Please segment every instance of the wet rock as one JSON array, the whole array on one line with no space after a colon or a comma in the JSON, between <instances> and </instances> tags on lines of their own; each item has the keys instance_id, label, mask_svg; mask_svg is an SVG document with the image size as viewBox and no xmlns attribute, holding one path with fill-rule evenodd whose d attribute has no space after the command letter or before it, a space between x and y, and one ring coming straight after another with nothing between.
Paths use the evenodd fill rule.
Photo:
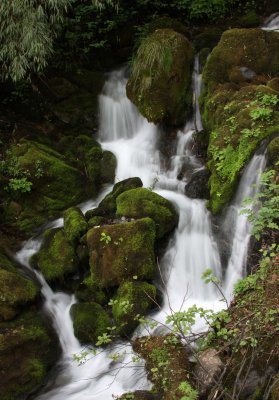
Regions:
<instances>
[{"instance_id":1,"label":"wet rock","mask_svg":"<svg viewBox=\"0 0 279 400\"><path fill-rule=\"evenodd\" d=\"M47 281L58 280L63 283L65 277L69 274L72 274L77 271L78 265L78 260L76 256L74 248L67 238L63 230L59 228L57 229L50 229L45 231L42 245L38 253L32 257L32 264L38 267Z\"/></svg>"},{"instance_id":2,"label":"wet rock","mask_svg":"<svg viewBox=\"0 0 279 400\"><path fill-rule=\"evenodd\" d=\"M0 323L0 385L1 399L6 400L16 399L21 397L25 398L28 393L44 383L47 373L57 360L60 354L58 344L53 334L46 326L37 312L31 311L22 314L14 320Z\"/></svg>"},{"instance_id":3,"label":"wet rock","mask_svg":"<svg viewBox=\"0 0 279 400\"><path fill-rule=\"evenodd\" d=\"M133 61L131 76L127 85L127 95L131 101L135 104L141 113L151 122L157 123L163 122L169 125L180 125L184 123L186 115L191 109L192 96L191 91L191 70L193 59L193 49L191 43L181 34L171 29L157 29L156 31L142 40Z\"/></svg>"},{"instance_id":4,"label":"wet rock","mask_svg":"<svg viewBox=\"0 0 279 400\"><path fill-rule=\"evenodd\" d=\"M155 220L157 237L161 238L175 228L178 222L178 216L174 207L170 201L155 193L145 188L138 188L132 190L126 191L117 197L116 201L117 207L117 215L132 218L138 218L149 217Z\"/></svg>"},{"instance_id":5,"label":"wet rock","mask_svg":"<svg viewBox=\"0 0 279 400\"><path fill-rule=\"evenodd\" d=\"M112 313L117 325L119 326L119 332L124 336L132 333L137 326L139 322L134 318L138 315L144 316L150 310L156 306L156 287L146 282L131 281L129 282L124 282L118 289L114 299L114 303L112 307Z\"/></svg>"},{"instance_id":6,"label":"wet rock","mask_svg":"<svg viewBox=\"0 0 279 400\"><path fill-rule=\"evenodd\" d=\"M207 398L207 396L210 392L216 381L219 377L222 371L223 364L220 358L216 349L210 348L198 354L198 361L193 373L197 383L200 395L204 398Z\"/></svg>"},{"instance_id":7,"label":"wet rock","mask_svg":"<svg viewBox=\"0 0 279 400\"><path fill-rule=\"evenodd\" d=\"M115 184L112 191L108 193L96 208L91 210L88 210L85 215L87 220L88 220L94 217L113 217L116 211L116 198L122 193L128 190L136 188L142 187L143 184L140 178L136 177L132 178L128 178Z\"/></svg>"},{"instance_id":8,"label":"wet rock","mask_svg":"<svg viewBox=\"0 0 279 400\"><path fill-rule=\"evenodd\" d=\"M84 216L80 209L77 207L71 207L64 212L64 230L66 238L73 244L77 244L79 240L86 232L88 228L88 226Z\"/></svg>"},{"instance_id":9,"label":"wet rock","mask_svg":"<svg viewBox=\"0 0 279 400\"><path fill-rule=\"evenodd\" d=\"M87 243L89 251L91 272L93 279L102 287L110 287L117 286L127 279L133 279L133 276L137 276L139 280L150 279L154 278L156 273L156 268L154 252L155 228L155 222L149 218L139 220L125 223L110 225L105 225L101 227L93 228L87 233Z\"/></svg>"},{"instance_id":10,"label":"wet rock","mask_svg":"<svg viewBox=\"0 0 279 400\"><path fill-rule=\"evenodd\" d=\"M76 303L71 308L71 312L73 319L73 323L74 331L75 335L80 342L85 344L92 343L96 343L98 336L102 336L103 334L108 332L107 330L111 325L110 319L108 315L101 305L94 303Z\"/></svg>"},{"instance_id":11,"label":"wet rock","mask_svg":"<svg viewBox=\"0 0 279 400\"><path fill-rule=\"evenodd\" d=\"M1 284L0 295L0 321L5 321L10 320L15 317L18 313L28 305L34 303L38 297L39 293L39 289L36 284L21 275L11 261L4 255L0 253L0 280Z\"/></svg>"},{"instance_id":12,"label":"wet rock","mask_svg":"<svg viewBox=\"0 0 279 400\"><path fill-rule=\"evenodd\" d=\"M186 196L187 196L194 199L209 199L210 195L208 186L208 182L210 175L210 171L206 170L208 169L203 169L193 174L189 182L185 187L185 192Z\"/></svg>"}]
</instances>

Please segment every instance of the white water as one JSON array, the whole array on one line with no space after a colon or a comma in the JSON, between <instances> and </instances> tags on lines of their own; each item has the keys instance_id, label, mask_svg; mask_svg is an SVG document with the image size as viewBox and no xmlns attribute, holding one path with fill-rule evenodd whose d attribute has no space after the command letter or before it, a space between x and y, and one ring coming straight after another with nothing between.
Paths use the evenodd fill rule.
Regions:
<instances>
[{"instance_id":1,"label":"white water","mask_svg":"<svg viewBox=\"0 0 279 400\"><path fill-rule=\"evenodd\" d=\"M126 80L122 70L111 74L100 97L100 136L103 148L110 150L116 155L118 163L116 175L116 181L135 176L139 176L143 181L145 187L154 186L156 192L171 200L179 212L179 224L160 263L160 269L165 283L162 309L151 317L163 322L170 309L174 311L183 310L193 304L218 310L223 306L219 301L219 296L212 287L203 284L200 278L203 271L208 268L212 268L217 276L221 276L221 268L218 250L211 229L210 214L206 209L204 201L188 199L184 194L184 187L192 172L202 167L191 151L194 127L202 128L197 99L199 94L196 89L195 110L196 120L188 122L184 130L177 132L176 149L172 157L169 169L165 168L158 147L160 132L158 128L141 117L125 95L125 86ZM72 323L69 311L72 304L76 301L74 297L60 292L54 293L41 275L36 274L42 286L42 293L45 299L45 309L51 319L60 341L63 353L57 369L57 376L50 381L45 391L36 398L40 400L87 400L91 399L106 400L126 392L149 387L141 364L132 364L132 350L129 343L119 343L93 357L88 356L86 363L80 366L72 359L72 353L80 353L83 349L74 336ZM28 259L40 247L40 239L29 241L17 255L18 260L29 268ZM82 205L83 211L96 206L110 189L107 186L97 200ZM120 346L126 353L120 362L114 362L107 356L118 351ZM190 172L183 181L178 181L177 176L184 164ZM240 225L245 237L249 229L248 224L238 224L235 230L235 238L239 235ZM226 277L227 284L229 288L242 272ZM241 239L238 244L244 254L248 246ZM50 228L60 226L64 222L60 219L49 225ZM257 168L252 161L251 173L254 177ZM195 72L193 81L196 83L201 81ZM203 322L198 320L196 329L201 329ZM245 177L243 186L250 185ZM232 251L232 259L234 252L240 253L239 248ZM137 335L144 333L138 330ZM240 206L238 201L236 208ZM249 189L247 194L251 195Z\"/></svg>"},{"instance_id":2,"label":"white water","mask_svg":"<svg viewBox=\"0 0 279 400\"><path fill-rule=\"evenodd\" d=\"M246 214L241 214L243 200L248 197L253 198L258 190L257 187L259 183L261 173L263 172L266 165L266 159L265 154L255 154L251 161L247 166L244 172L233 203L230 207L224 222L224 229L228 226L234 229L229 231L233 238L231 254L226 271L225 280L226 297L231 300L234 285L241 278L247 274L245 269L247 257L247 253L249 242L251 235L251 224L248 219Z\"/></svg>"},{"instance_id":3,"label":"white water","mask_svg":"<svg viewBox=\"0 0 279 400\"><path fill-rule=\"evenodd\" d=\"M270 31L279 31L279 13L277 12L268 17L264 23L262 27L262 29Z\"/></svg>"}]
</instances>

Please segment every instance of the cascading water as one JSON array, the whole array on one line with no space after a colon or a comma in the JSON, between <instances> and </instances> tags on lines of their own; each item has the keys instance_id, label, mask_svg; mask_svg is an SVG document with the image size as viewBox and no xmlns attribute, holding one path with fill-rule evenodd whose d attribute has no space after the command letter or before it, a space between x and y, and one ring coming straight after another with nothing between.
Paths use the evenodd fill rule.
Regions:
<instances>
[{"instance_id":1,"label":"cascading water","mask_svg":"<svg viewBox=\"0 0 279 400\"><path fill-rule=\"evenodd\" d=\"M242 203L245 198L253 198L257 192L261 173L263 172L266 165L266 159L265 154L255 154L246 168L244 172L234 200L230 207L223 224L225 230L226 226L233 227L233 230L230 230L230 235L233 237L231 253L225 275L225 290L227 298L231 298L234 285L239 279L243 278L246 272L245 269L249 242L251 235L251 224L245 214L240 214L243 209Z\"/></svg>"},{"instance_id":2,"label":"cascading water","mask_svg":"<svg viewBox=\"0 0 279 400\"><path fill-rule=\"evenodd\" d=\"M262 27L262 29L270 31L279 31L279 13L274 13L267 18Z\"/></svg>"},{"instance_id":3,"label":"cascading water","mask_svg":"<svg viewBox=\"0 0 279 400\"><path fill-rule=\"evenodd\" d=\"M217 309L221 308L217 293L208 285L204 285L201 279L202 272L208 268L212 268L217 276L221 276L221 267L218 249L211 230L210 215L205 206L205 201L188 199L184 194L185 184L189 178L186 173L184 182L176 178L184 164L190 172L203 168L199 161L191 152L193 131L202 127L198 103L200 81L198 61L196 60L193 80L195 89L195 121L188 122L184 130L177 133L176 150L171 159L170 167L166 169L163 165L158 147L160 132L156 126L147 122L129 101L125 94L126 79L123 71L113 72L109 77L100 96L100 137L103 148L112 151L117 157L116 181L139 175L146 187L154 187L155 191L173 202L179 213L179 224L160 263L160 267L165 283L163 304L161 310L151 317L162 322L171 309L175 311L186 309L192 304ZM69 310L75 300L74 296L59 292L53 292L41 275L36 275L42 287L42 293L45 299L45 309L51 318L60 341L63 353L57 369L57 376L50 380L43 393L38 396L36 400L87 400L91 399L105 400L128 391L146 388L150 386L145 376L142 364L132 364L133 353L129 343L120 342L102 351L95 356L87 356L85 364L79 366L72 358L72 353L79 353L84 350L74 336L72 323ZM17 259L29 268L28 258L38 250L41 240L30 240L17 255ZM111 188L107 187L95 202L88 202L81 206L83 211L95 207ZM121 362L112 361L108 355L119 351L119 346L124 354ZM50 227L62 226L62 219L51 223ZM145 333L138 329L135 334L139 335ZM236 223L236 236L240 229ZM251 184L244 177L245 185ZM253 164L253 173L257 167ZM237 203L239 208L240 200L236 199ZM231 280L226 286L232 285ZM239 276L233 276L233 281ZM199 323L195 329L200 329Z\"/></svg>"}]
</instances>

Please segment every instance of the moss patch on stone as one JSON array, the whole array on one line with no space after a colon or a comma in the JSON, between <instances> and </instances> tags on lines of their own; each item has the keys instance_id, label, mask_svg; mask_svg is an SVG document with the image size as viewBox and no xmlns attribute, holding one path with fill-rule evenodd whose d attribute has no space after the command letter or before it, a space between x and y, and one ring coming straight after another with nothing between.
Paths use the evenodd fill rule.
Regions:
<instances>
[{"instance_id":1,"label":"moss patch on stone","mask_svg":"<svg viewBox=\"0 0 279 400\"><path fill-rule=\"evenodd\" d=\"M137 218L150 217L155 221L156 227L156 233L158 238L162 237L172 230L178 224L178 216L174 207L170 201L157 194L156 193L144 188L139 188L127 191L118 196L116 201L117 207L117 215L132 218Z\"/></svg>"},{"instance_id":2,"label":"moss patch on stone","mask_svg":"<svg viewBox=\"0 0 279 400\"><path fill-rule=\"evenodd\" d=\"M132 64L132 73L127 85L127 94L129 98L138 108L141 113L151 122L157 123L164 122L173 125L179 125L184 123L186 115L191 107L191 70L193 58L193 50L192 46L186 37L171 29L159 29L143 39L134 57Z\"/></svg>"},{"instance_id":3,"label":"moss patch on stone","mask_svg":"<svg viewBox=\"0 0 279 400\"><path fill-rule=\"evenodd\" d=\"M25 395L44 381L47 372L50 366L54 364L59 354L57 345L43 323L39 315L34 312L28 312L23 314L18 318L12 321L0 323L0 385L1 399L6 400L16 399L21 395Z\"/></svg>"},{"instance_id":4,"label":"moss patch on stone","mask_svg":"<svg viewBox=\"0 0 279 400\"><path fill-rule=\"evenodd\" d=\"M132 279L134 275L137 275L139 280L146 279L153 279L156 273L156 268L154 251L155 229L155 223L149 217L135 221L126 223L111 225L107 225L89 230L87 234L87 243L89 251L91 272L94 280L102 287L118 286L124 281L128 279Z\"/></svg>"},{"instance_id":5,"label":"moss patch on stone","mask_svg":"<svg viewBox=\"0 0 279 400\"><path fill-rule=\"evenodd\" d=\"M219 43L212 52L206 64L203 75L205 88L200 100L202 109L203 122L206 129L211 132L208 150L208 167L211 173L209 182L210 194L209 207L214 213L218 213L231 200L241 173L264 138L268 137L279 129L279 100L278 93L266 84L269 78L278 74L279 62L279 34L274 32L264 32L258 29L232 29L224 33ZM277 43L277 48L273 47Z\"/></svg>"},{"instance_id":6,"label":"moss patch on stone","mask_svg":"<svg viewBox=\"0 0 279 400\"><path fill-rule=\"evenodd\" d=\"M86 233L88 226L84 216L81 210L77 207L71 207L64 212L64 230L66 238L73 244L77 244L80 238Z\"/></svg>"},{"instance_id":7,"label":"moss patch on stone","mask_svg":"<svg viewBox=\"0 0 279 400\"><path fill-rule=\"evenodd\" d=\"M102 214L99 215L114 215L116 211L116 198L122 193L128 190L134 189L137 188L142 187L143 184L140 178L136 177L132 177L134 178L129 178L119 182L114 185L112 192L106 195L104 199L99 203L98 209Z\"/></svg>"},{"instance_id":8,"label":"moss patch on stone","mask_svg":"<svg viewBox=\"0 0 279 400\"><path fill-rule=\"evenodd\" d=\"M96 303L80 303L72 305L71 311L73 318L73 323L74 331L75 335L81 343L95 343L100 335L101 336L107 332L107 328L111 326L110 318L102 306Z\"/></svg>"},{"instance_id":9,"label":"moss patch on stone","mask_svg":"<svg viewBox=\"0 0 279 400\"><path fill-rule=\"evenodd\" d=\"M32 263L36 263L38 267L43 274L46 280L50 281L55 280L63 281L66 275L71 274L77 271L78 264L76 255L73 246L67 239L63 229L57 228L59 229L50 229L44 232L44 236L43 243L39 251L35 256Z\"/></svg>"},{"instance_id":10,"label":"moss patch on stone","mask_svg":"<svg viewBox=\"0 0 279 400\"><path fill-rule=\"evenodd\" d=\"M269 156L269 161L274 168L279 161L279 135L278 137L272 140L269 144L267 148L268 158ZM279 126L278 128L278 134L279 132Z\"/></svg>"},{"instance_id":11,"label":"moss patch on stone","mask_svg":"<svg viewBox=\"0 0 279 400\"><path fill-rule=\"evenodd\" d=\"M151 309L155 307L156 297L156 287L146 282L141 282L134 280L136 281L125 282L119 287L115 296L112 308L112 313L116 323L119 328L119 332L123 335L128 335L133 332L139 322L134 318L138 315L143 316Z\"/></svg>"}]
</instances>

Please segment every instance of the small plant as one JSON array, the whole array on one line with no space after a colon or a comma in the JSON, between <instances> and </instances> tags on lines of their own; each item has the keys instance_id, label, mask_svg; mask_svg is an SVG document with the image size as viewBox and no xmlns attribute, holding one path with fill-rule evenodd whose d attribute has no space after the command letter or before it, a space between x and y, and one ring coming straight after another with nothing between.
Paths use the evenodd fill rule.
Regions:
<instances>
[{"instance_id":1,"label":"small plant","mask_svg":"<svg viewBox=\"0 0 279 400\"><path fill-rule=\"evenodd\" d=\"M273 110L269 108L258 107L250 111L250 114L249 114L252 119L253 122L259 122L257 121L266 122L270 122L271 118L273 114Z\"/></svg>"},{"instance_id":2,"label":"small plant","mask_svg":"<svg viewBox=\"0 0 279 400\"><path fill-rule=\"evenodd\" d=\"M112 240L111 236L108 235L104 232L102 232L100 238L100 242L106 242L104 243L109 244Z\"/></svg>"},{"instance_id":3,"label":"small plant","mask_svg":"<svg viewBox=\"0 0 279 400\"><path fill-rule=\"evenodd\" d=\"M183 396L179 399L182 400L197 400L198 398L198 392L194 389L191 386L187 381L182 381L178 387Z\"/></svg>"}]
</instances>

